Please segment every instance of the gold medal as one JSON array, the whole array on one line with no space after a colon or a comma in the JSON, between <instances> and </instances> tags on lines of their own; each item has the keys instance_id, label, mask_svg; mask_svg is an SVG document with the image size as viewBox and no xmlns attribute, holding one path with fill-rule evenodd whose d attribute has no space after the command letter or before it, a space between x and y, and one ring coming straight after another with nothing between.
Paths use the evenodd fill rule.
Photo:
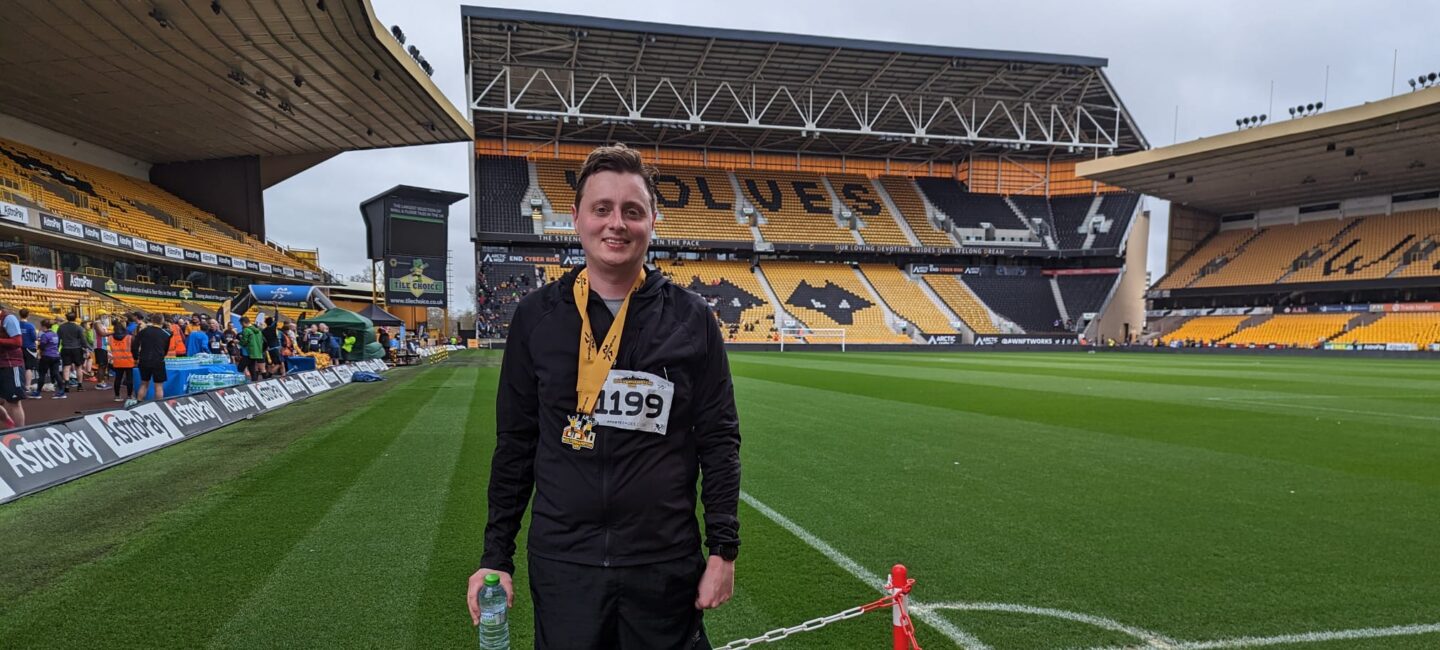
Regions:
<instances>
[{"instance_id":1,"label":"gold medal","mask_svg":"<svg viewBox=\"0 0 1440 650\"><path fill-rule=\"evenodd\" d=\"M588 449L593 449L595 440L594 419L590 415L578 414L567 416L569 423L562 431L562 444L570 445L573 450Z\"/></svg>"}]
</instances>

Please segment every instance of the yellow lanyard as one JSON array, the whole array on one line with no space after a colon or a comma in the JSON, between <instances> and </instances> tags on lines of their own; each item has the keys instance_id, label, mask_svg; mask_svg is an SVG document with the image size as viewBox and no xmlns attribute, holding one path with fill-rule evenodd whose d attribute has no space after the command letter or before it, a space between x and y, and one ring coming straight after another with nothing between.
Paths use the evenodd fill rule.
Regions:
<instances>
[{"instance_id":1,"label":"yellow lanyard","mask_svg":"<svg viewBox=\"0 0 1440 650\"><path fill-rule=\"evenodd\" d=\"M643 285L645 275L643 267L626 296L601 346L597 350L587 309L590 292L588 269L582 269L578 274L573 285L573 294L581 319L581 327L577 379L577 412L588 415L593 412L598 395L616 359L631 296Z\"/></svg>"}]
</instances>

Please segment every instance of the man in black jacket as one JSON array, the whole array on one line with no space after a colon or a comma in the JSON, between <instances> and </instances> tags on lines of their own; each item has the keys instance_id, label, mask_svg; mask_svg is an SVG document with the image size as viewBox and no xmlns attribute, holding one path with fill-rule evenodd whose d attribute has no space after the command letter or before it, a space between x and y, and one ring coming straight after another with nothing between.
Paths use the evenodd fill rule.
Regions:
<instances>
[{"instance_id":1,"label":"man in black jacket","mask_svg":"<svg viewBox=\"0 0 1440 650\"><path fill-rule=\"evenodd\" d=\"M163 315L156 313L151 315L151 325L142 328L132 337L131 348L138 370L141 385L137 398L143 401L150 392L150 385L154 385L155 399L159 401L164 399L163 384L168 379L164 360L169 349L171 331L166 327Z\"/></svg>"},{"instance_id":2,"label":"man in black jacket","mask_svg":"<svg viewBox=\"0 0 1440 650\"><path fill-rule=\"evenodd\" d=\"M502 365L497 406L497 446L493 457L482 568L471 577L467 597L473 619L478 616L475 596L486 574L497 573L513 603L514 539L533 492L533 510L527 549L537 648L710 648L702 623L702 610L720 606L731 597L738 546L739 432L730 374L719 327L704 300L643 266L656 219L653 170L624 145L594 150L580 172L572 215L586 255L586 266L524 297L514 315ZM697 478L702 483L707 552L704 556L695 514Z\"/></svg>"}]
</instances>

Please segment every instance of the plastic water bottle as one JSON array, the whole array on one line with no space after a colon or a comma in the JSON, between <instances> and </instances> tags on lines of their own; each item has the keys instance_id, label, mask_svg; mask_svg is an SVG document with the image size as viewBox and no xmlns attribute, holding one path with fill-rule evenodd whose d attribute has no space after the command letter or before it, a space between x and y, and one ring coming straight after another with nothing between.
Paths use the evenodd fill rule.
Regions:
<instances>
[{"instance_id":1,"label":"plastic water bottle","mask_svg":"<svg viewBox=\"0 0 1440 650\"><path fill-rule=\"evenodd\" d=\"M508 624L507 598L506 593L500 583L499 575L491 573L485 577L483 587L477 596L480 612L480 621L478 630L480 650L506 650L510 648Z\"/></svg>"}]
</instances>

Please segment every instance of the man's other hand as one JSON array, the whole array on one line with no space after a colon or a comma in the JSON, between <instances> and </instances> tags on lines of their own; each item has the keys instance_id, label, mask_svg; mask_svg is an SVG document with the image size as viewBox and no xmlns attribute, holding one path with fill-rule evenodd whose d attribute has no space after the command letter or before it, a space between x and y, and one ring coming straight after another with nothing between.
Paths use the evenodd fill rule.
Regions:
<instances>
[{"instance_id":1,"label":"man's other hand","mask_svg":"<svg viewBox=\"0 0 1440 650\"><path fill-rule=\"evenodd\" d=\"M507 607L513 607L514 593L511 574L506 572L491 569L481 568L469 578L467 593L467 605L472 618L472 625L478 626L480 612L477 595L483 587L485 577L490 574L496 574L500 576L500 583L507 596Z\"/></svg>"},{"instance_id":2,"label":"man's other hand","mask_svg":"<svg viewBox=\"0 0 1440 650\"><path fill-rule=\"evenodd\" d=\"M732 596L734 584L734 562L725 560L718 556L712 555L708 557L706 569L699 584L695 607L700 610L717 608L729 600Z\"/></svg>"}]
</instances>

